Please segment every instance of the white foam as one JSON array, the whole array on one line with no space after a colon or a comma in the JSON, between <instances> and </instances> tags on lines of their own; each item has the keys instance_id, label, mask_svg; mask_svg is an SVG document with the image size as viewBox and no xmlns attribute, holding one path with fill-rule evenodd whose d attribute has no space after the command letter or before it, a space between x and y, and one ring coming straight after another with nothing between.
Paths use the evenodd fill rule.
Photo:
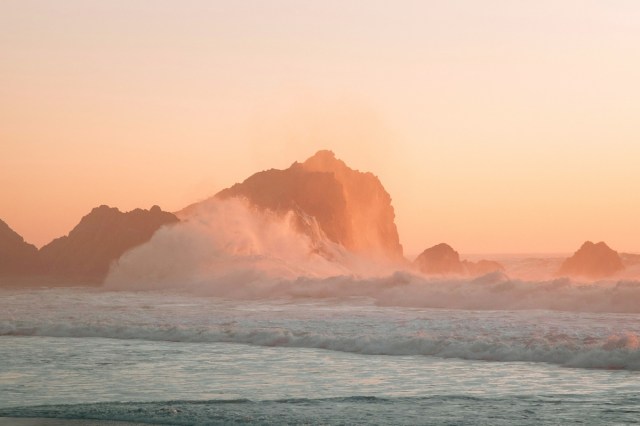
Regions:
<instances>
[{"instance_id":1,"label":"white foam","mask_svg":"<svg viewBox=\"0 0 640 426\"><path fill-rule=\"evenodd\" d=\"M316 230L308 235L296 231L291 214L283 216L250 208L245 201L233 199L224 201L214 200L203 204L180 224L159 230L149 242L125 254L113 267L105 283L105 289L144 290L172 289L201 295L230 297L242 299L271 298L335 298L368 297L378 305L465 309L544 309L595 312L640 312L640 281L631 279L591 283L578 283L565 278L555 279L516 279L502 273L495 273L480 277L425 277L406 264L385 264L350 253L326 238L310 217L309 229ZM546 260L541 268L546 271L556 261ZM525 262L528 276L532 276L532 262Z\"/></svg>"},{"instance_id":2,"label":"white foam","mask_svg":"<svg viewBox=\"0 0 640 426\"><path fill-rule=\"evenodd\" d=\"M0 335L127 339L185 342L222 342L255 345L321 349L371 355L408 355L495 361L544 362L573 367L640 370L640 316L633 314L590 313L534 310L504 311L453 310L374 306L369 298L261 300L250 301L152 292L106 292L75 289L54 289L35 292L2 290L0 301ZM364 283L353 283L347 287L354 288Z\"/></svg>"},{"instance_id":3,"label":"white foam","mask_svg":"<svg viewBox=\"0 0 640 426\"><path fill-rule=\"evenodd\" d=\"M242 199L232 199L224 201L215 200L202 204L185 220L177 225L160 229L149 242L125 254L113 265L105 283L107 289L133 289L190 288L215 285L223 286L232 291L236 286L254 283L258 285L284 279L295 279L299 277L324 277L356 271L371 272L370 263L364 269L357 264L361 261L325 237L314 222L308 225L317 231L311 235L303 234L295 230L292 213L281 215L252 208Z\"/></svg>"}]
</instances>

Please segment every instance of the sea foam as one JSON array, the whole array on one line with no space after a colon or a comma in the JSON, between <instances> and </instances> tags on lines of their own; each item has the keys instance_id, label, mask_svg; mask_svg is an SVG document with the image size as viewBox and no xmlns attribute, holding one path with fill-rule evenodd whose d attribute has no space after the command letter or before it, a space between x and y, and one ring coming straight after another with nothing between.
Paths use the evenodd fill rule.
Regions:
<instances>
[{"instance_id":1,"label":"sea foam","mask_svg":"<svg viewBox=\"0 0 640 426\"><path fill-rule=\"evenodd\" d=\"M261 346L318 349L369 355L418 356L508 362L542 362L571 367L640 370L640 317L629 314L558 312L540 310L496 311L453 310L374 306L367 298L315 301L309 299L243 301L151 292L139 293L86 291L67 289L3 294L0 318L0 335L123 339L172 342L231 343Z\"/></svg>"},{"instance_id":2,"label":"sea foam","mask_svg":"<svg viewBox=\"0 0 640 426\"><path fill-rule=\"evenodd\" d=\"M589 312L640 312L640 281L631 278L593 282L575 282L570 279L536 274L519 263L515 274L508 270L478 277L458 276L423 276L407 262L386 262L350 252L326 238L312 218L307 218L312 232L302 233L295 228L292 215L281 215L252 208L241 199L223 200L213 200L197 207L183 223L159 230L149 242L123 255L112 268L103 288L109 290L170 290L200 295L241 299L308 298L315 299L365 297L382 306L496 310L544 309ZM549 269L549 261L541 269ZM537 276L527 279L520 276Z\"/></svg>"}]
</instances>

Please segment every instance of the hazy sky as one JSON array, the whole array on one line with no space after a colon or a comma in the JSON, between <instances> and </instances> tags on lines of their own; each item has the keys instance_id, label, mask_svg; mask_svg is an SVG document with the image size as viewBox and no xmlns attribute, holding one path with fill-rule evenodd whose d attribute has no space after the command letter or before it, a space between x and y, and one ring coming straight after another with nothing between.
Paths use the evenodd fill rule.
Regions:
<instances>
[{"instance_id":1,"label":"hazy sky","mask_svg":"<svg viewBox=\"0 0 640 426\"><path fill-rule=\"evenodd\" d=\"M5 0L0 3L0 217L32 244L41 245L67 232L93 207L105 203L125 210L157 204L172 212L265 168L283 168L326 147L352 167L376 173L392 196L401 239L409 255L444 240L462 252L571 252L587 239L604 240L620 251L640 252L640 2L633 0L572 0L313 1Z\"/></svg>"}]
</instances>

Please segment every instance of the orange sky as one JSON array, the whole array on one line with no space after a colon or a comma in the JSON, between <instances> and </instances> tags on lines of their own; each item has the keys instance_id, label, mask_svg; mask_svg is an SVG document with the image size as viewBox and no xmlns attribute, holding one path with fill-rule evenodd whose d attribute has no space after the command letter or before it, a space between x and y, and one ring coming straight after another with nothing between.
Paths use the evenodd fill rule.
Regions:
<instances>
[{"instance_id":1,"label":"orange sky","mask_svg":"<svg viewBox=\"0 0 640 426\"><path fill-rule=\"evenodd\" d=\"M353 167L377 173L393 198L401 239L409 255L444 240L462 252L573 252L585 239L604 240L619 251L640 252L640 77L640 3L634 0L462 1L236 1L10 0L0 2L0 217L29 241L39 246L69 231L94 205L107 204L126 210L157 204L174 211L265 168L283 168L326 147Z\"/></svg>"}]
</instances>

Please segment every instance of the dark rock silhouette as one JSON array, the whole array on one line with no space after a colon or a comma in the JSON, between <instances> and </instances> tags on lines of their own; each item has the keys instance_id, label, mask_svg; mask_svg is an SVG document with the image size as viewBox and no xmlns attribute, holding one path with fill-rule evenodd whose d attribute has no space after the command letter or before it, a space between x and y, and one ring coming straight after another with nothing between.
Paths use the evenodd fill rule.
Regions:
<instances>
[{"instance_id":1,"label":"dark rock silhouette","mask_svg":"<svg viewBox=\"0 0 640 426\"><path fill-rule=\"evenodd\" d=\"M447 244L441 243L425 250L416 258L414 262L421 272L428 274L463 274L465 270L457 251Z\"/></svg>"},{"instance_id":2,"label":"dark rock silhouette","mask_svg":"<svg viewBox=\"0 0 640 426\"><path fill-rule=\"evenodd\" d=\"M586 241L575 254L565 260L558 271L558 275L563 275L576 276L594 279L604 278L612 275L624 269L624 265L620 256L616 251L610 248L603 242L595 244L590 241Z\"/></svg>"},{"instance_id":3,"label":"dark rock silhouette","mask_svg":"<svg viewBox=\"0 0 640 426\"><path fill-rule=\"evenodd\" d=\"M154 206L149 210L137 209L124 213L115 208L104 205L93 209L88 215L83 217L78 225L66 236L58 238L41 248L39 254L45 273L54 276L61 276L91 282L101 282L107 274L111 263L116 260L127 251L150 240L152 236L161 226L177 222L178 218L171 213L162 211L158 206Z\"/></svg>"},{"instance_id":4,"label":"dark rock silhouette","mask_svg":"<svg viewBox=\"0 0 640 426\"><path fill-rule=\"evenodd\" d=\"M36 247L25 242L23 238L9 227L4 221L0 220L0 275L18 275L38 273L39 271L38 251Z\"/></svg>"},{"instance_id":5,"label":"dark rock silhouette","mask_svg":"<svg viewBox=\"0 0 640 426\"><path fill-rule=\"evenodd\" d=\"M254 174L246 180L216 194L217 198L243 197L256 207L282 213L292 211L296 214L299 230L313 235L313 220L329 240L339 244L354 252L396 260L402 260L402 250L394 220L395 216L390 197L376 176L351 169L330 151L320 151L303 163L295 163L287 169L281 170L272 169ZM190 206L182 212L184 214L195 206Z\"/></svg>"},{"instance_id":6,"label":"dark rock silhouette","mask_svg":"<svg viewBox=\"0 0 640 426\"><path fill-rule=\"evenodd\" d=\"M498 271L504 271L504 267L498 262L487 260L481 260L477 262L473 262L465 260L461 261L458 252L446 243L441 243L425 250L415 259L414 264L422 273L430 275L473 275L471 276L483 275Z\"/></svg>"}]
</instances>

